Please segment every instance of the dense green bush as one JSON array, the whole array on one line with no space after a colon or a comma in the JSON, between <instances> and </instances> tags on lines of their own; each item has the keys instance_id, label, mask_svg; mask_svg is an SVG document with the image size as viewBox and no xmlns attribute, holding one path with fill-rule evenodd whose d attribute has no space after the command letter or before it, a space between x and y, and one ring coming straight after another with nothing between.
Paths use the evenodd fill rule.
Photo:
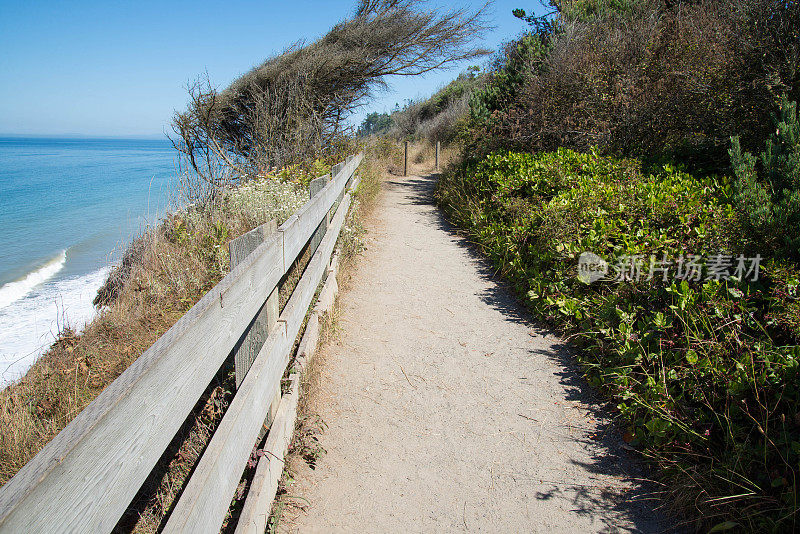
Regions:
<instances>
[{"instance_id":1,"label":"dense green bush","mask_svg":"<svg viewBox=\"0 0 800 534\"><path fill-rule=\"evenodd\" d=\"M775 122L776 132L772 134L766 144L766 150L761 153L761 177L756 168L756 158L750 154L741 150L739 138L733 137L730 153L732 167L736 177L736 203L742 217L743 225L752 243L751 247L763 250L796 260L800 260L800 186L800 129L795 102L791 102L784 96L780 108L780 115Z\"/></svg>"},{"instance_id":2,"label":"dense green bush","mask_svg":"<svg viewBox=\"0 0 800 534\"><path fill-rule=\"evenodd\" d=\"M563 15L570 20L580 20L584 21L606 17L613 14L626 13L633 11L638 0L575 0L571 2L561 2Z\"/></svg>"},{"instance_id":3,"label":"dense green bush","mask_svg":"<svg viewBox=\"0 0 800 534\"><path fill-rule=\"evenodd\" d=\"M536 315L571 337L590 382L608 395L619 414L626 438L653 460L677 508L707 527L729 521L749 531L785 532L797 528L797 477L800 458L800 392L798 388L800 348L800 304L792 298L800 280L797 268L774 261L762 262L757 282L752 271L755 262L738 254L739 240L732 185L723 178L698 178L669 165L647 174L638 161L562 149L536 155L500 151L465 163L442 176L436 195L446 212L476 240ZM604 258L612 265L638 267L643 275L585 284L577 276L578 258L587 250ZM687 272L691 253L706 258L696 277ZM656 267L665 259L675 260L666 279ZM713 276L715 267L727 263L724 275Z\"/></svg>"},{"instance_id":4,"label":"dense green bush","mask_svg":"<svg viewBox=\"0 0 800 534\"><path fill-rule=\"evenodd\" d=\"M507 43L496 57L491 69L491 73L483 86L473 94L470 100L470 118L473 128L478 128L492 124L492 119L500 119L501 111L509 108L516 101L527 78L532 73L540 69L549 52L551 33L544 31L540 33L527 33L517 40Z\"/></svg>"},{"instance_id":5,"label":"dense green bush","mask_svg":"<svg viewBox=\"0 0 800 534\"><path fill-rule=\"evenodd\" d=\"M741 132L744 150L761 149L770 132L770 114L781 93L793 100L800 99L800 3L795 0L705 0L678 2L663 0L567 0L552 2L557 9L549 24L541 24L504 50L491 72L486 89L472 100L471 127L466 137L470 154L502 149L533 151L566 147L584 151L596 145L603 153L644 158L649 162L677 160L709 173L728 169L729 137Z\"/></svg>"}]
</instances>

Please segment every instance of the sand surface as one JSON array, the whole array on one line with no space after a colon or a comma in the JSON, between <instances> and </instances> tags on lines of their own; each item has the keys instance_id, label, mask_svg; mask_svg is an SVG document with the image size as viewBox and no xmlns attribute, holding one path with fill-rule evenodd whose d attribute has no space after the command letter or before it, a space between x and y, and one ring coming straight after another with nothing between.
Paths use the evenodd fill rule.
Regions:
<instances>
[{"instance_id":1,"label":"sand surface","mask_svg":"<svg viewBox=\"0 0 800 534\"><path fill-rule=\"evenodd\" d=\"M660 502L649 497L654 488L637 482L642 475L614 425L580 375L563 341L535 327L490 269L448 225L432 202L433 177L388 178L371 220L367 221L367 248L352 272L350 287L341 294L336 338L323 349L318 361L320 378L313 405L328 427L319 439L326 451L314 468L298 465L289 492L300 505L284 512L280 532L665 532L671 524L656 509Z\"/></svg>"}]
</instances>

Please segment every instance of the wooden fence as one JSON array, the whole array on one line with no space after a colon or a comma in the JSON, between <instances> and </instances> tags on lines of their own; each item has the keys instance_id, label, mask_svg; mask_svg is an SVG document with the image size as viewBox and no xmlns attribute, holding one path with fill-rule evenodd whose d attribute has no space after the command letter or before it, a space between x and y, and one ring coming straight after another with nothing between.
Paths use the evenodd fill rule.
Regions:
<instances>
[{"instance_id":1,"label":"wooden fence","mask_svg":"<svg viewBox=\"0 0 800 534\"><path fill-rule=\"evenodd\" d=\"M287 369L292 348L323 277L336 269L332 254L350 205L350 196L357 183L355 172L363 156L352 156L332 169L333 178L323 177L313 181L310 200L276 230L264 226L232 246L232 270L53 439L0 490L0 533L66 532L111 532L217 372L229 357L236 356L238 390L169 517L164 532L219 532L252 450L266 422L272 424L265 449L270 452L261 458L236 532L263 532L294 424L299 380L297 373L290 375L288 393L281 395L281 380ZM278 316L276 287L304 250L313 254L283 311ZM308 323L294 367L301 368L312 342L315 346L318 324L316 312ZM335 287L335 276L329 277L317 301L330 304Z\"/></svg>"}]
</instances>

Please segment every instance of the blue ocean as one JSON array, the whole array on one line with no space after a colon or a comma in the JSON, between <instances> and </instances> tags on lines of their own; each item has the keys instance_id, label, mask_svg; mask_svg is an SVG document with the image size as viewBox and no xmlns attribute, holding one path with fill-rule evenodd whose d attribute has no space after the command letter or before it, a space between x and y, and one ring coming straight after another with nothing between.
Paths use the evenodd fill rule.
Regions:
<instances>
[{"instance_id":1,"label":"blue ocean","mask_svg":"<svg viewBox=\"0 0 800 534\"><path fill-rule=\"evenodd\" d=\"M49 345L58 331L66 325L79 330L93 317L95 310L91 302L126 244L149 224L155 223L173 205L174 153L168 140L0 138L0 388L21 376Z\"/></svg>"}]
</instances>

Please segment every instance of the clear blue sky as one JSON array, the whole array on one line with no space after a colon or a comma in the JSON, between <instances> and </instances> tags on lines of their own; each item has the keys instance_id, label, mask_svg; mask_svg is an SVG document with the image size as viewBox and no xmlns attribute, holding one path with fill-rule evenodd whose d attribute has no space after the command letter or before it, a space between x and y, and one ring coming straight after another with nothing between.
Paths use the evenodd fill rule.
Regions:
<instances>
[{"instance_id":1,"label":"clear blue sky","mask_svg":"<svg viewBox=\"0 0 800 534\"><path fill-rule=\"evenodd\" d=\"M174 111L186 106L186 83L207 71L213 83L222 87L269 56L300 39L313 40L351 13L356 1L201 1L40 1L0 0L0 134L119 136L162 136ZM391 79L392 91L379 95L351 120L357 122L368 110L388 111L397 103L431 93L456 75L459 69L416 78ZM530 9L538 6L538 1L497 0L490 9L494 29L482 45L492 49L523 31L525 25L510 14L515 7ZM430 0L430 7L479 6L482 1Z\"/></svg>"}]
</instances>

